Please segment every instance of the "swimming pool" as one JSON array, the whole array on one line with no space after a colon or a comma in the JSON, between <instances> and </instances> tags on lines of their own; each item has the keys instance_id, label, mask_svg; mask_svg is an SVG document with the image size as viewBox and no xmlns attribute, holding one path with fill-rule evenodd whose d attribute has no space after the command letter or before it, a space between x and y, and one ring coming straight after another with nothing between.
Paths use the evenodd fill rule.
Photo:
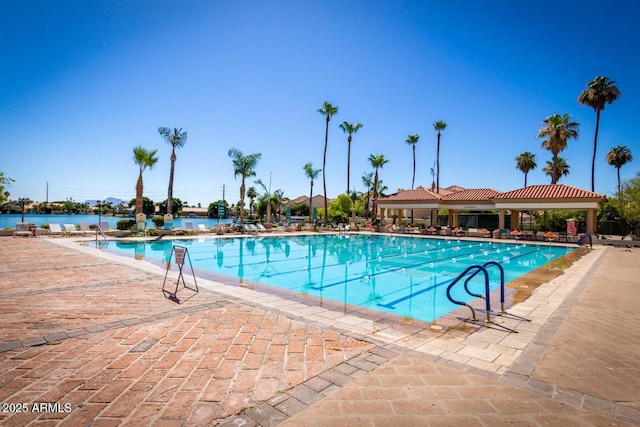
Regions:
<instances>
[{"instance_id":1,"label":"swimming pool","mask_svg":"<svg viewBox=\"0 0 640 427\"><path fill-rule=\"evenodd\" d=\"M200 271L217 273L236 278L238 284L255 282L353 305L383 311L410 318L431 321L459 307L449 301L446 295L446 288L465 268L492 260L500 263L505 269L505 284L572 251L574 247L527 244L516 242L504 243L386 235L343 234L339 235L312 235L218 238L137 242L119 242L108 247L107 251L132 255L139 259L168 262L174 245L186 247L194 268ZM467 302L473 299L460 287L452 289L454 298ZM470 282L472 291L482 292L484 281L479 275ZM490 280L491 290L499 286L499 274L492 274Z\"/></svg>"}]
</instances>

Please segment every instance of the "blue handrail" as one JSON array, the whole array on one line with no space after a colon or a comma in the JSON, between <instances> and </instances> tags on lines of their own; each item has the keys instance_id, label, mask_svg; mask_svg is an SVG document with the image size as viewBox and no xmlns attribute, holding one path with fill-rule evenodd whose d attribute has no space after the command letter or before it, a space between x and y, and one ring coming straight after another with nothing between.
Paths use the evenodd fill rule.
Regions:
<instances>
[{"instance_id":1,"label":"blue handrail","mask_svg":"<svg viewBox=\"0 0 640 427\"><path fill-rule=\"evenodd\" d=\"M592 236L589 234L585 234L579 238L576 243L578 246L582 246L584 240L588 237L590 246L591 248L593 247L593 243Z\"/></svg>"},{"instance_id":2,"label":"blue handrail","mask_svg":"<svg viewBox=\"0 0 640 427\"><path fill-rule=\"evenodd\" d=\"M453 286L470 272L475 270L472 277L476 275L480 272L484 272L485 292L485 301L487 318L487 322L491 323L490 312L491 311L489 294L490 290L488 273L485 267L478 265L473 265L468 267L449 284L446 293L449 300L453 303L458 305L467 306L471 310L473 319L474 321L478 321L474 308L468 304L464 302L456 300L451 296L451 290ZM469 278L465 284L465 290L473 296L477 296L477 295L469 292L467 285Z\"/></svg>"},{"instance_id":3,"label":"blue handrail","mask_svg":"<svg viewBox=\"0 0 640 427\"><path fill-rule=\"evenodd\" d=\"M485 269L490 266L495 266L499 269L500 275L500 294L501 312L504 312L505 294L505 289L504 270L502 266L496 261L488 261L482 265ZM473 293L468 288L468 282L476 276L481 270L478 269L467 278L464 284L465 290L471 295L480 298L486 298L482 295Z\"/></svg>"}]
</instances>

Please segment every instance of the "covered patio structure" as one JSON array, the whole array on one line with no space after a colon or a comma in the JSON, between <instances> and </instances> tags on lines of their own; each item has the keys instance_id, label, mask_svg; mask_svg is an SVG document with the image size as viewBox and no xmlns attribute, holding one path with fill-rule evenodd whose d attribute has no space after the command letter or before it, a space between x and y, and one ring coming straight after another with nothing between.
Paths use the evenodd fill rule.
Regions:
<instances>
[{"instance_id":1,"label":"covered patio structure","mask_svg":"<svg viewBox=\"0 0 640 427\"><path fill-rule=\"evenodd\" d=\"M586 234L595 234L596 217L597 211L606 196L597 193L562 184L550 184L548 185L534 185L503 193L496 190L484 188L476 189L462 189L456 186L442 189L440 193L420 187L412 190L400 190L394 194L378 199L377 205L381 219L389 216L397 209L401 218L406 217L409 210L418 210L418 217L428 217L432 226L437 224L437 211L445 209L449 210L448 227L458 227L458 211L498 211L499 217L499 228L505 228L505 213L510 210L512 218L518 218L520 211L529 210L581 210L586 211ZM424 214L429 211L429 215Z\"/></svg>"}]
</instances>

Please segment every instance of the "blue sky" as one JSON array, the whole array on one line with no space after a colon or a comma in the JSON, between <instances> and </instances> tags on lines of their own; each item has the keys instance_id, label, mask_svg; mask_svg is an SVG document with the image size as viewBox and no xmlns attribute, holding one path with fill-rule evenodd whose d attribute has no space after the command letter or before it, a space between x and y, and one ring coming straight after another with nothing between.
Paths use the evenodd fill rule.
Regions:
<instances>
[{"instance_id":1,"label":"blue sky","mask_svg":"<svg viewBox=\"0 0 640 427\"><path fill-rule=\"evenodd\" d=\"M383 154L389 161L379 173L390 193L412 185L412 148L404 142L409 134L418 133L416 185L430 186L436 155L436 136L432 123L443 119L448 125L441 138L440 185L507 191L524 186L524 175L515 168L515 157L526 150L536 154L539 168L529 173L528 184L549 184L541 169L552 156L535 136L545 116L565 112L581 124L579 137L561 154L570 164L570 173L559 182L589 190L595 111L577 104L578 95L597 74L615 80L623 95L602 113L596 168L596 192L614 194L617 173L604 159L611 146L627 145L637 159L621 168L622 179L634 177L640 167L640 58L639 4L635 1L429 1L72 1L53 2L24 0L1 2L0 127L3 131L0 170L16 181L8 188L12 196L44 201L49 183L49 201L69 199L134 198L138 170L131 157L134 145L158 150L159 161L155 169L144 172L145 195L156 201L166 200L170 163L170 147L157 132L159 126L176 127L188 131L188 142L177 154L174 196L195 205L221 199L224 185L228 202L237 202L240 180L235 179L227 152L232 146L246 153L262 153L256 176L293 199L310 191L302 166L308 161L322 168L325 120L317 111L325 100L340 108L330 123L326 174L328 195L333 198L347 188L347 137L337 126L344 121L364 123L352 139L351 186L363 192L362 175L371 170L369 154ZM322 193L322 175L314 185L314 194Z\"/></svg>"}]
</instances>

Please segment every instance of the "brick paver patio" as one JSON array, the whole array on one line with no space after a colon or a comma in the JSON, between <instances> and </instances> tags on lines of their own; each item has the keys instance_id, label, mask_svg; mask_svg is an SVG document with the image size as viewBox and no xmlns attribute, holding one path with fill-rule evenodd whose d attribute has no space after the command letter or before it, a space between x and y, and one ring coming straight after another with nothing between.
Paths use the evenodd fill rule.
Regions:
<instances>
[{"instance_id":1,"label":"brick paver patio","mask_svg":"<svg viewBox=\"0 0 640 427\"><path fill-rule=\"evenodd\" d=\"M332 327L331 312L302 315L253 292L254 300L238 298L203 288L177 304L163 297L161 290L164 274L159 267L140 267L65 247L43 238L0 239L0 304L0 403L4 405L0 418L1 425L156 425L160 426L213 425L434 425L640 425L639 389L640 355L640 252L609 249L570 294L552 286L539 290L547 298L559 293L561 305L546 316L539 331L508 336L499 331L430 333L424 325L399 323L390 329L363 333L371 323L337 313ZM543 302L536 311L544 314Z\"/></svg>"}]
</instances>

